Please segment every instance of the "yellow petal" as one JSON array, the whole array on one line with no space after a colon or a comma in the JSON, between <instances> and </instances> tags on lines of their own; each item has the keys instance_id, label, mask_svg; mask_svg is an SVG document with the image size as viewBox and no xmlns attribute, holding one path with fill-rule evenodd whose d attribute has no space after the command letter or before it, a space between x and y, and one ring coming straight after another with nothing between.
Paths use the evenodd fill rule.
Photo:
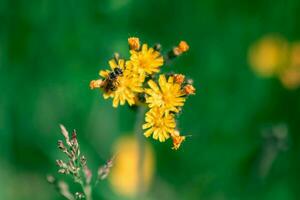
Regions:
<instances>
[{"instance_id":1,"label":"yellow petal","mask_svg":"<svg viewBox=\"0 0 300 200\"><path fill-rule=\"evenodd\" d=\"M110 59L112 60L109 60L109 65L111 68L112 69L116 68L118 66L114 59Z\"/></svg>"},{"instance_id":2,"label":"yellow petal","mask_svg":"<svg viewBox=\"0 0 300 200\"><path fill-rule=\"evenodd\" d=\"M108 76L109 72L108 70L100 70L99 75L105 78Z\"/></svg>"},{"instance_id":3,"label":"yellow petal","mask_svg":"<svg viewBox=\"0 0 300 200\"><path fill-rule=\"evenodd\" d=\"M148 48L147 44L143 44L142 47L142 52L145 53L146 53Z\"/></svg>"},{"instance_id":4,"label":"yellow petal","mask_svg":"<svg viewBox=\"0 0 300 200\"><path fill-rule=\"evenodd\" d=\"M151 88L155 91L159 91L159 89L157 85L153 80L149 80L148 83L148 84L150 87Z\"/></svg>"},{"instance_id":5,"label":"yellow petal","mask_svg":"<svg viewBox=\"0 0 300 200\"><path fill-rule=\"evenodd\" d=\"M147 124L143 124L142 129L147 129L151 127L152 126L151 123L145 123Z\"/></svg>"},{"instance_id":6,"label":"yellow petal","mask_svg":"<svg viewBox=\"0 0 300 200\"><path fill-rule=\"evenodd\" d=\"M165 75L160 75L159 78L159 83L160 87L162 87L166 85L166 79Z\"/></svg>"},{"instance_id":7,"label":"yellow petal","mask_svg":"<svg viewBox=\"0 0 300 200\"><path fill-rule=\"evenodd\" d=\"M147 137L151 136L151 135L153 131L152 127L151 129L149 129L145 132L144 133L145 136Z\"/></svg>"}]
</instances>

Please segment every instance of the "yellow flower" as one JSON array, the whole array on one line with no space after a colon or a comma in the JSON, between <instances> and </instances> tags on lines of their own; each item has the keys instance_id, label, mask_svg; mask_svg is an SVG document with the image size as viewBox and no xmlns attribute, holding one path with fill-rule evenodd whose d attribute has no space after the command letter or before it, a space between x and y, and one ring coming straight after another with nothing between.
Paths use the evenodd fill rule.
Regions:
<instances>
[{"instance_id":1,"label":"yellow flower","mask_svg":"<svg viewBox=\"0 0 300 200\"><path fill-rule=\"evenodd\" d=\"M145 120L146 122L142 127L143 129L147 129L144 133L144 134L147 138L153 134L153 138L157 140L158 138L160 142L164 142L165 140L169 138L170 134L173 134L174 130L176 126L175 120L173 114L168 114L159 108L155 107L157 108L150 109L146 114Z\"/></svg>"},{"instance_id":2,"label":"yellow flower","mask_svg":"<svg viewBox=\"0 0 300 200\"><path fill-rule=\"evenodd\" d=\"M143 91L142 86L142 82L139 76L135 75L131 70L126 68L124 60L120 59L117 64L115 60L111 60L110 59L109 64L112 70L117 67L121 68L123 71L123 75L118 76L116 80L115 79L117 86L115 90L104 91L103 97L106 99L109 98L113 98L113 107L118 107L119 104L124 105L126 101L127 101L129 105L132 105L136 103L136 94L141 92ZM105 78L107 78L108 74L111 71L100 71L100 75Z\"/></svg>"},{"instance_id":3,"label":"yellow flower","mask_svg":"<svg viewBox=\"0 0 300 200\"><path fill-rule=\"evenodd\" d=\"M178 107L183 106L185 101L184 95L185 95L181 89L181 85L177 83L174 83L174 77L170 76L167 82L165 75L160 75L159 78L159 88L158 86L153 80L149 80L147 84L151 87L146 89L145 88L145 93L150 95L146 97L146 103L148 103L150 108L158 107L162 110L167 112L170 111L179 112L179 111Z\"/></svg>"},{"instance_id":4,"label":"yellow flower","mask_svg":"<svg viewBox=\"0 0 300 200\"><path fill-rule=\"evenodd\" d=\"M185 139L186 137L184 136L180 136L179 130L178 132L176 129L172 135L173 142L173 146L172 149L177 150L178 150L181 145L181 144Z\"/></svg>"},{"instance_id":5,"label":"yellow flower","mask_svg":"<svg viewBox=\"0 0 300 200\"><path fill-rule=\"evenodd\" d=\"M148 48L147 44L143 44L142 47L141 51L137 51L133 50L130 51L131 57L130 56L131 63L134 68L138 73L142 74L151 75L151 74L159 72L159 68L163 65L163 58L158 51L156 51L152 48Z\"/></svg>"}]
</instances>

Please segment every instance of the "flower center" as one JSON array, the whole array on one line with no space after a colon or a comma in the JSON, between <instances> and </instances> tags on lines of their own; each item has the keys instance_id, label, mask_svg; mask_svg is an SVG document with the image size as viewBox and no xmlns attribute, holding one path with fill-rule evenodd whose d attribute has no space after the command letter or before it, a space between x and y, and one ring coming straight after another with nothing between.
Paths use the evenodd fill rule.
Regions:
<instances>
[{"instance_id":1,"label":"flower center","mask_svg":"<svg viewBox=\"0 0 300 200\"><path fill-rule=\"evenodd\" d=\"M148 63L149 63L148 59L144 56L141 56L139 60L139 63L140 67L144 69L148 67Z\"/></svg>"},{"instance_id":2,"label":"flower center","mask_svg":"<svg viewBox=\"0 0 300 200\"><path fill-rule=\"evenodd\" d=\"M160 127L164 126L164 122L163 118L162 118L155 120L155 122L154 127L157 128L162 128Z\"/></svg>"}]
</instances>

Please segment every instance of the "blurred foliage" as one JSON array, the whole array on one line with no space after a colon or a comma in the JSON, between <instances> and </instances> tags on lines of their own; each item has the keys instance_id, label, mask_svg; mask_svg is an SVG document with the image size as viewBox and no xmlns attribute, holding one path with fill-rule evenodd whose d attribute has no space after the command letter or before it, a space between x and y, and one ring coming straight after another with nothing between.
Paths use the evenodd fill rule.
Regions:
<instances>
[{"instance_id":1,"label":"blurred foliage","mask_svg":"<svg viewBox=\"0 0 300 200\"><path fill-rule=\"evenodd\" d=\"M166 145L151 141L156 159L156 173L147 199L195 200L200 199L216 200L231 199L242 199L287 200L300 198L299 182L300 178L300 139L299 132L300 90L287 91L277 79L256 77L247 62L247 52L250 46L261 37L269 33L277 33L291 41L299 41L300 29L299 22L300 2L296 0L258 1L259 0L229 2L224 0L188 1L172 0L149 1L127 0L80 1L42 0L0 0L0 6L0 199L62 199L45 180L46 174L56 172L55 159L61 156L56 149L56 142L59 137L59 123L64 123L68 129L76 128L79 134L79 140L88 160L93 160L94 169L111 156L113 143L120 137L132 130L135 117L133 110L127 107L116 110L111 107L111 102L103 100L100 94L89 90L89 82L100 69L106 68L108 60L115 50L127 56L127 36L136 36L149 43L162 42L164 52L184 38L190 45L190 51L175 61L173 70L186 74L194 79L198 94L189 100L180 119L181 134L192 135L176 153ZM271 127L279 123L287 124L288 130L288 146L286 151L277 153L270 170L264 178L258 175L260 160L264 160L263 151L265 143L261 133L264 127ZM98 199L121 199L112 190L108 182L102 182L99 186Z\"/></svg>"}]
</instances>

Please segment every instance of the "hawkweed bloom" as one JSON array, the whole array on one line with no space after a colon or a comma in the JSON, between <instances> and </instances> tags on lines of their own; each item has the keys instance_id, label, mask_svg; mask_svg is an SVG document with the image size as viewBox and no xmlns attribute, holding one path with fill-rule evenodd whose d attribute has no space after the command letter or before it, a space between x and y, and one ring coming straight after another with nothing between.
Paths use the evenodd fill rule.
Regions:
<instances>
[{"instance_id":1,"label":"hawkweed bloom","mask_svg":"<svg viewBox=\"0 0 300 200\"><path fill-rule=\"evenodd\" d=\"M167 111L179 112L178 106L179 107L180 107L184 105L185 99L183 96L185 95L181 88L181 85L177 83L174 83L174 77L170 76L167 81L165 75L160 75L158 80L159 86L152 80L148 80L148 84L150 88L145 89L145 93L149 96L146 97L146 103L148 104L149 108L159 107L162 111L169 112Z\"/></svg>"},{"instance_id":2,"label":"hawkweed bloom","mask_svg":"<svg viewBox=\"0 0 300 200\"><path fill-rule=\"evenodd\" d=\"M99 74L102 77L100 87L104 91L103 96L105 99L112 98L113 100L113 107L118 107L119 104L124 105L126 101L130 105L135 104L136 98L136 94L143 91L142 87L143 79L139 76L133 73L131 68L127 66L126 62L122 59L116 60L113 59L108 62L112 70L101 70ZM115 70L120 68L121 74L116 74ZM91 85L95 84L95 81L91 81Z\"/></svg>"},{"instance_id":3,"label":"hawkweed bloom","mask_svg":"<svg viewBox=\"0 0 300 200\"><path fill-rule=\"evenodd\" d=\"M146 122L142 127L143 129L147 129L144 133L145 136L148 137L152 135L153 135L153 138L157 140L157 139L161 142L163 142L170 137L170 135L174 133L176 125L174 117L174 114L166 114L163 110L158 107L157 107L150 109L146 114L145 120Z\"/></svg>"},{"instance_id":4,"label":"hawkweed bloom","mask_svg":"<svg viewBox=\"0 0 300 200\"><path fill-rule=\"evenodd\" d=\"M138 107L145 106L149 109L145 115L145 123L141 126L144 130L144 135L147 137L151 136L162 143L172 136L174 148L173 149L177 150L185 139L185 136L180 136L179 131L175 132L178 128L175 119L179 114L188 96L196 93L191 79L186 79L183 74L170 74L172 75L159 74L161 68L165 63L189 50L189 45L183 40L164 57L160 54L161 46L158 42L153 48L145 44L141 45L139 38L131 37L128 41L130 56L129 60L119 59L119 54L109 61L110 70L104 70L100 71L101 78L90 82L90 89L100 88L103 92L104 99L113 98L113 107L117 107L126 103L130 106L134 105Z\"/></svg>"},{"instance_id":5,"label":"hawkweed bloom","mask_svg":"<svg viewBox=\"0 0 300 200\"><path fill-rule=\"evenodd\" d=\"M160 67L162 66L164 61L162 56L161 56L159 51L157 51L150 47L149 49L147 44L143 44L142 47L143 48L139 51L134 50L130 50L130 55L131 53L130 60L132 66L139 74L143 74L150 75L156 73L158 73L160 71Z\"/></svg>"}]
</instances>

